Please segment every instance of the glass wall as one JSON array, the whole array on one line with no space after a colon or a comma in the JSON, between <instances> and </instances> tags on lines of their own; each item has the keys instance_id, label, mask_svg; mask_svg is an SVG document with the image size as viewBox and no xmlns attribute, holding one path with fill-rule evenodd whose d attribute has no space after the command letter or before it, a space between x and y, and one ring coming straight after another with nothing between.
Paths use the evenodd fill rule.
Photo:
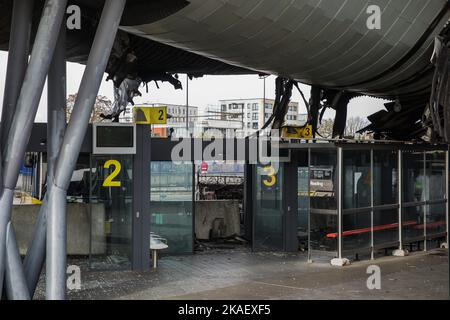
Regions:
<instances>
[{"instance_id":1,"label":"glass wall","mask_svg":"<svg viewBox=\"0 0 450 320\"><path fill-rule=\"evenodd\" d=\"M282 167L277 168L274 166L256 166L256 175L255 184L256 202L254 205L254 233L253 246L254 250L283 250L283 225L282 220L283 216L282 197Z\"/></svg>"},{"instance_id":2,"label":"glass wall","mask_svg":"<svg viewBox=\"0 0 450 320\"><path fill-rule=\"evenodd\" d=\"M155 234L167 240L168 248L163 253L179 254L188 253L193 253L193 193L193 164L189 162L178 164L168 161L153 161L151 164L151 189L150 202L151 220L150 231Z\"/></svg>"},{"instance_id":3,"label":"glass wall","mask_svg":"<svg viewBox=\"0 0 450 320\"><path fill-rule=\"evenodd\" d=\"M297 223L298 237L301 245L307 247L308 235L308 224L310 207L309 200L309 173L310 171L308 167L298 167L298 203Z\"/></svg>"},{"instance_id":4,"label":"glass wall","mask_svg":"<svg viewBox=\"0 0 450 320\"><path fill-rule=\"evenodd\" d=\"M352 250L362 250L371 246L371 188L372 184L371 165L371 152L368 150L343 150L343 182L342 186L343 194L343 208L342 227L343 231L342 244L343 251Z\"/></svg>"},{"instance_id":5,"label":"glass wall","mask_svg":"<svg viewBox=\"0 0 450 320\"><path fill-rule=\"evenodd\" d=\"M427 236L439 234L446 232L446 197L445 193L446 189L445 182L446 184L446 178L445 174L446 170L446 165L445 163L446 159L445 152L435 151L437 152L428 152L426 155L426 193L428 202L426 212L426 217L425 221L426 225L426 234Z\"/></svg>"},{"instance_id":6,"label":"glass wall","mask_svg":"<svg viewBox=\"0 0 450 320\"><path fill-rule=\"evenodd\" d=\"M113 156L93 156L91 162L90 196L91 218L91 235L90 266L95 269L127 269L131 267L132 245L132 227L133 185L132 181L133 171L133 157L128 155L115 155ZM75 191L81 183L77 183L73 185ZM77 173L84 176L86 172L82 170Z\"/></svg>"},{"instance_id":7,"label":"glass wall","mask_svg":"<svg viewBox=\"0 0 450 320\"><path fill-rule=\"evenodd\" d=\"M402 173L402 197L403 201L402 216L402 240L406 243L411 241L422 240L424 236L424 205L426 200L425 179L425 161L424 152L420 151L403 151L403 160L402 164L403 168Z\"/></svg>"},{"instance_id":8,"label":"glass wall","mask_svg":"<svg viewBox=\"0 0 450 320\"><path fill-rule=\"evenodd\" d=\"M337 149L311 149L310 154L310 187L310 249L324 251L337 251L338 227L337 192Z\"/></svg>"},{"instance_id":9,"label":"glass wall","mask_svg":"<svg viewBox=\"0 0 450 320\"><path fill-rule=\"evenodd\" d=\"M398 187L398 152L391 150L373 150L373 203L374 207L373 216L373 243L374 247L390 246L398 242L399 238L398 211L399 206Z\"/></svg>"}]
</instances>

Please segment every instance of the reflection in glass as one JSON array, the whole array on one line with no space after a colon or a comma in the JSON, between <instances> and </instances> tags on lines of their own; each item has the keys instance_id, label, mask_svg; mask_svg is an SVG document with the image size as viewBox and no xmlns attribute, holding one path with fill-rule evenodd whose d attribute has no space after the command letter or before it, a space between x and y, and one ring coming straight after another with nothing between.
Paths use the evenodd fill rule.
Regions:
<instances>
[{"instance_id":1,"label":"reflection in glass","mask_svg":"<svg viewBox=\"0 0 450 320\"><path fill-rule=\"evenodd\" d=\"M273 165L271 166L257 166L256 171L256 201L254 215L254 246L255 250L283 250L282 216L283 214L282 203L282 167L277 168Z\"/></svg>"},{"instance_id":2,"label":"reflection in glass","mask_svg":"<svg viewBox=\"0 0 450 320\"><path fill-rule=\"evenodd\" d=\"M446 232L446 202L441 202L443 203L439 203L428 205L427 214L426 225L426 229L427 235L430 235L444 233Z\"/></svg>"},{"instance_id":3,"label":"reflection in glass","mask_svg":"<svg viewBox=\"0 0 450 320\"><path fill-rule=\"evenodd\" d=\"M92 158L91 175L91 191L90 195L91 209L91 255L90 264L92 268L101 269L119 269L130 268L131 264L132 236L132 207L133 203L132 176L133 165L132 156L122 155L115 155L113 156L96 156Z\"/></svg>"},{"instance_id":4,"label":"reflection in glass","mask_svg":"<svg viewBox=\"0 0 450 320\"><path fill-rule=\"evenodd\" d=\"M402 211L402 233L403 241L414 240L419 237L424 236L424 223L423 225L424 217L424 206L421 205L419 206L404 207Z\"/></svg>"},{"instance_id":5,"label":"reflection in glass","mask_svg":"<svg viewBox=\"0 0 450 320\"><path fill-rule=\"evenodd\" d=\"M346 209L371 207L371 162L370 151L366 150L345 150L343 153L343 162L344 166L343 179L343 208ZM361 222L355 221L356 224L361 225ZM357 215L354 219L358 220Z\"/></svg>"},{"instance_id":6,"label":"reflection in glass","mask_svg":"<svg viewBox=\"0 0 450 320\"><path fill-rule=\"evenodd\" d=\"M314 250L333 251L337 251L337 235L336 237L338 217L336 193L337 183L337 151L334 149L325 150L311 150L310 155L310 244L310 248Z\"/></svg>"},{"instance_id":7,"label":"reflection in glass","mask_svg":"<svg viewBox=\"0 0 450 320\"><path fill-rule=\"evenodd\" d=\"M309 167L299 167L298 170L298 213L297 218L298 216L298 235L300 240L307 239L308 227L309 203Z\"/></svg>"},{"instance_id":8,"label":"reflection in glass","mask_svg":"<svg viewBox=\"0 0 450 320\"><path fill-rule=\"evenodd\" d=\"M428 152L426 155L426 162L427 178L426 180L427 200L440 200L445 199L445 190L446 192L445 183L445 172L446 168L445 163L445 152Z\"/></svg>"},{"instance_id":9,"label":"reflection in glass","mask_svg":"<svg viewBox=\"0 0 450 320\"><path fill-rule=\"evenodd\" d=\"M374 246L380 246L384 244L389 244L398 241L399 237L398 213L398 209L389 209L385 210L375 210L373 218L374 222Z\"/></svg>"},{"instance_id":10,"label":"reflection in glass","mask_svg":"<svg viewBox=\"0 0 450 320\"><path fill-rule=\"evenodd\" d=\"M344 213L342 221L343 232L342 243L344 251L348 250L352 250L365 249L370 247L371 243L371 211L363 211L365 212L349 213Z\"/></svg>"},{"instance_id":11,"label":"reflection in glass","mask_svg":"<svg viewBox=\"0 0 450 320\"><path fill-rule=\"evenodd\" d=\"M394 204L398 203L398 155L396 151L374 150L373 160L374 158L373 170L374 168L373 185L374 190L373 193L375 206L381 205Z\"/></svg>"},{"instance_id":12,"label":"reflection in glass","mask_svg":"<svg viewBox=\"0 0 450 320\"><path fill-rule=\"evenodd\" d=\"M424 174L424 156L423 152L404 152L403 155L403 196L403 203L414 202L418 202L425 201Z\"/></svg>"},{"instance_id":13,"label":"reflection in glass","mask_svg":"<svg viewBox=\"0 0 450 320\"><path fill-rule=\"evenodd\" d=\"M167 240L168 249L164 250L164 253L180 254L193 252L193 164L190 162L179 164L167 161L153 161L151 164L151 192L150 199L151 222L150 231L159 236Z\"/></svg>"}]
</instances>

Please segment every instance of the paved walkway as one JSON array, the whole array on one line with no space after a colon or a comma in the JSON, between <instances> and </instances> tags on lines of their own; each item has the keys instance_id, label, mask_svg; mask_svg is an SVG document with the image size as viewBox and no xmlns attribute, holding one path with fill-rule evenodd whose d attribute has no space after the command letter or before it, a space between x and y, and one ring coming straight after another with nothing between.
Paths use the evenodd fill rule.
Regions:
<instances>
[{"instance_id":1,"label":"paved walkway","mask_svg":"<svg viewBox=\"0 0 450 320\"><path fill-rule=\"evenodd\" d=\"M311 264L306 263L306 254L252 253L244 249L236 251L221 251L195 254L190 256L165 257L160 260L160 268L149 272L113 271L101 272L88 270L85 265L86 261L70 261L82 265L82 290L69 292L69 299L234 299L238 300L259 299L449 299L448 251L439 249L425 253L419 252L403 258L383 257L374 261L361 261L342 268L331 267L327 261L317 261ZM382 275L381 290L369 290L366 285L367 277L366 270L371 263L380 266ZM35 298L44 298L42 280Z\"/></svg>"}]
</instances>

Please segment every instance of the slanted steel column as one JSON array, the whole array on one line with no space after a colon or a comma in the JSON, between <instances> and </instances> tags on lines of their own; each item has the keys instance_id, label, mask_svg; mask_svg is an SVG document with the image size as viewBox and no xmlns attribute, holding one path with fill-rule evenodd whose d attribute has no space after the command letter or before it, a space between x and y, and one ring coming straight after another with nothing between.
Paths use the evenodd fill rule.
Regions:
<instances>
[{"instance_id":1,"label":"slanted steel column","mask_svg":"<svg viewBox=\"0 0 450 320\"><path fill-rule=\"evenodd\" d=\"M6 236L7 240L6 256L7 258L5 274L6 273L5 281L7 296L9 300L30 300L30 295L23 271L22 262L20 258L19 251L13 227L11 222L9 222L7 228L7 232Z\"/></svg>"},{"instance_id":2,"label":"slanted steel column","mask_svg":"<svg viewBox=\"0 0 450 320\"><path fill-rule=\"evenodd\" d=\"M34 267L35 276L32 283L34 292L42 268L46 247L53 248L51 250L60 249L52 253L60 256L60 264L57 269L53 263L50 267L49 277L56 277L57 280L64 282L64 287L61 286L60 292L61 298L65 297L67 231L66 218L66 192L60 192L60 189L53 189L54 173L57 159L64 136L66 125L66 32L65 23L63 21L48 76L48 88L47 155L47 181L48 205L42 206L43 210L40 211L40 224L37 226L43 228L37 230L39 237L37 245L39 249L39 259ZM52 238L46 244L47 224L41 225L42 222L46 222L47 207L55 214L52 221L56 224L51 226L56 229L56 239ZM51 241L59 241L56 245Z\"/></svg>"},{"instance_id":3,"label":"slanted steel column","mask_svg":"<svg viewBox=\"0 0 450 320\"><path fill-rule=\"evenodd\" d=\"M5 85L0 128L0 181L3 180L2 160L3 149L7 142L8 134L15 110L17 101L24 78L28 62L29 48L32 20L33 4L33 0L15 0L13 6L8 55L8 60ZM6 232L6 245L5 252L6 266L5 280L8 299L29 299L29 295L26 286L24 287L23 275L20 270L22 262L20 258L19 251L15 252L17 247L14 232L14 230L11 225ZM0 189L3 189L3 184L0 184ZM15 266L19 266L18 270ZM18 279L20 283L16 283ZM16 276L18 271L19 276Z\"/></svg>"},{"instance_id":4,"label":"slanted steel column","mask_svg":"<svg viewBox=\"0 0 450 320\"><path fill-rule=\"evenodd\" d=\"M0 198L0 295L2 290L5 265L6 232L8 224L10 220L14 189L16 185L20 169L29 139L48 71L57 39L59 30L65 11L67 0L47 0L43 12L36 36L31 56L19 97L17 101L16 110L8 135L7 143L4 147L3 164L4 171L3 182L4 190Z\"/></svg>"},{"instance_id":5,"label":"slanted steel column","mask_svg":"<svg viewBox=\"0 0 450 320\"><path fill-rule=\"evenodd\" d=\"M28 288L29 288L30 296L33 297L43 266L45 258L46 242L46 223L47 218L46 214L47 206L47 195L51 191L47 189L47 192L39 211L38 218L33 235L32 239L28 245L28 249L23 263L24 271L25 276Z\"/></svg>"},{"instance_id":6,"label":"slanted steel column","mask_svg":"<svg viewBox=\"0 0 450 320\"><path fill-rule=\"evenodd\" d=\"M4 94L1 121L0 140L3 151L6 146L10 127L16 107L17 100L19 96L22 83L24 79L26 70L28 63L30 36L32 22L33 0L14 0L8 53L8 57L6 77Z\"/></svg>"},{"instance_id":7,"label":"slanted steel column","mask_svg":"<svg viewBox=\"0 0 450 320\"><path fill-rule=\"evenodd\" d=\"M90 116L107 64L125 5L126 0L107 0L105 4L81 83L73 110L55 167L54 177L48 198L47 225L47 244L46 277L46 299L64 299L66 290L66 279L65 275L66 269L65 232L60 230L65 229L65 195L70 182L88 125Z\"/></svg>"}]
</instances>

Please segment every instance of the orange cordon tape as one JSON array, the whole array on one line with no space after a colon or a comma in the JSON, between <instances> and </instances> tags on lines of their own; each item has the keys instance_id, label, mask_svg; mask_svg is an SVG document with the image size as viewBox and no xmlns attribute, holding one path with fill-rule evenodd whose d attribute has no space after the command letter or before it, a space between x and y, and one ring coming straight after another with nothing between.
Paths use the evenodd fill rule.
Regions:
<instances>
[{"instance_id":1,"label":"orange cordon tape","mask_svg":"<svg viewBox=\"0 0 450 320\"><path fill-rule=\"evenodd\" d=\"M351 235L367 233L371 232L371 228L370 227L368 228L358 229L346 231L342 233L343 236L347 236ZM394 224L390 224L373 227L374 231L379 231L391 229L398 228L399 224L400 223L392 223ZM415 225L418 223L415 221L408 221L403 223L403 226L410 226ZM334 238L338 237L338 233L331 233L326 235L327 238Z\"/></svg>"},{"instance_id":2,"label":"orange cordon tape","mask_svg":"<svg viewBox=\"0 0 450 320\"><path fill-rule=\"evenodd\" d=\"M359 229L351 230L343 232L343 236L346 236L358 234L369 233L371 230L371 228L362 228L364 229ZM397 223L393 223L395 224L390 224L379 226L373 227L374 231L379 231L391 229L398 228L399 224ZM415 221L408 221L403 223L403 226L414 226L415 229L419 229L424 228L424 224L420 224L420 225ZM446 221L438 221L431 223L427 224L427 229L432 228L438 227L446 224ZM338 235L338 233L331 233L326 235L327 238L336 238Z\"/></svg>"}]
</instances>

